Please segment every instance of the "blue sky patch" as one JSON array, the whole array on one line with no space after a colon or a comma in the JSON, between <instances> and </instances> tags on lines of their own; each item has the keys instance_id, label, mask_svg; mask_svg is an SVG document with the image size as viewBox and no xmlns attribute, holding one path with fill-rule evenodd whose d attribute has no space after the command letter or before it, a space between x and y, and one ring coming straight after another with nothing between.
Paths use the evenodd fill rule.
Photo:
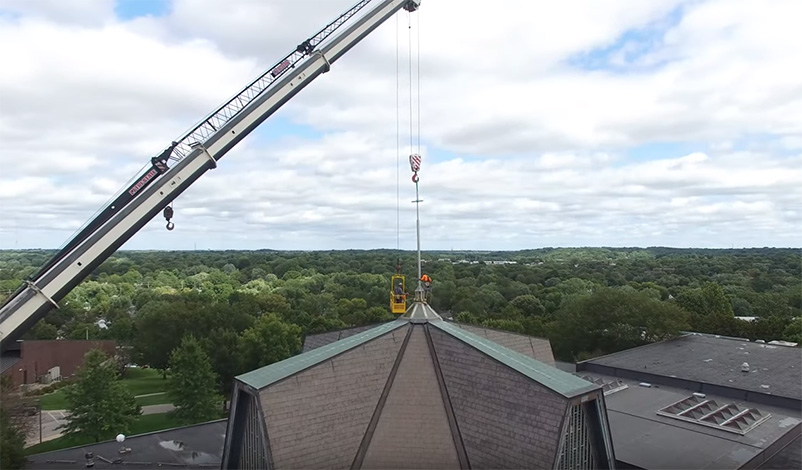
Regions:
<instances>
[{"instance_id":1,"label":"blue sky patch","mask_svg":"<svg viewBox=\"0 0 802 470\"><path fill-rule=\"evenodd\" d=\"M138 17L153 16L162 16L168 13L171 7L171 0L117 0L115 6L115 12L118 17L123 20L130 20Z\"/></svg>"},{"instance_id":2,"label":"blue sky patch","mask_svg":"<svg viewBox=\"0 0 802 470\"><path fill-rule=\"evenodd\" d=\"M659 48L666 32L679 23L682 18L682 7L678 6L663 17L645 27L626 31L615 40L612 44L576 54L568 58L567 65L584 70L603 70L615 72L634 71L642 71L647 72L661 67L668 62L664 59L648 64L638 64L639 60Z\"/></svg>"},{"instance_id":3,"label":"blue sky patch","mask_svg":"<svg viewBox=\"0 0 802 470\"><path fill-rule=\"evenodd\" d=\"M628 164L634 161L648 161L672 158L676 158L687 155L694 152L703 152L707 151L707 144L691 142L661 142L651 142L630 148L626 153L627 160L622 163Z\"/></svg>"}]
</instances>

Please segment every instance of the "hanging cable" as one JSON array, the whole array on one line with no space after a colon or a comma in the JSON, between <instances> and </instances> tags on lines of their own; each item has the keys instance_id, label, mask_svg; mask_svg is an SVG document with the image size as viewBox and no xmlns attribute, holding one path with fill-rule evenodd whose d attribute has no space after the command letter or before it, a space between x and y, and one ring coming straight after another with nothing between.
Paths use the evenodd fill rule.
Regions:
<instances>
[{"instance_id":1,"label":"hanging cable","mask_svg":"<svg viewBox=\"0 0 802 470\"><path fill-rule=\"evenodd\" d=\"M412 61L412 35L411 12L408 12L408 30L409 56L409 124L410 130L409 138L410 142L409 147L409 152L412 153L414 148L413 110L413 84Z\"/></svg>"},{"instance_id":2,"label":"hanging cable","mask_svg":"<svg viewBox=\"0 0 802 470\"><path fill-rule=\"evenodd\" d=\"M420 84L420 33L421 29L420 22L420 12L418 12L417 19L417 62L416 66L417 82L417 152L420 156L421 152L421 134L420 130L421 122L421 114L420 97L421 93Z\"/></svg>"},{"instance_id":3,"label":"hanging cable","mask_svg":"<svg viewBox=\"0 0 802 470\"><path fill-rule=\"evenodd\" d=\"M400 251L400 77L399 30L399 14L396 14L395 22L396 30L396 135L396 141L397 173L396 177L397 181L397 251Z\"/></svg>"}]
</instances>

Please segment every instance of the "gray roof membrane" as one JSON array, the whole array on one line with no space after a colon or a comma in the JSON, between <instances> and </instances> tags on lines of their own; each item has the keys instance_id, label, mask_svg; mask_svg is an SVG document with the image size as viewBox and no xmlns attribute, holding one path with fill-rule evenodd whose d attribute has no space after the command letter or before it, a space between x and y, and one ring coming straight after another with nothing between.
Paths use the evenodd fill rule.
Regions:
<instances>
[{"instance_id":1,"label":"gray roof membrane","mask_svg":"<svg viewBox=\"0 0 802 470\"><path fill-rule=\"evenodd\" d=\"M589 360L583 362L622 369L684 379L795 399L802 400L802 348L767 344L735 339L696 334L689 334L679 338L635 348ZM741 372L742 363L748 363L750 372Z\"/></svg>"},{"instance_id":2,"label":"gray roof membrane","mask_svg":"<svg viewBox=\"0 0 802 470\"><path fill-rule=\"evenodd\" d=\"M221 460L226 430L226 420L218 420L212 422L128 437L123 444L113 441L108 441L28 456L27 469L56 469L87 468L85 454L90 450L94 455L94 468L167 468L171 467L220 469ZM122 454L118 451L123 447L132 449L129 453Z\"/></svg>"},{"instance_id":3,"label":"gray roof membrane","mask_svg":"<svg viewBox=\"0 0 802 470\"><path fill-rule=\"evenodd\" d=\"M753 459L761 460L761 454L775 442L781 442L789 432L798 432L802 423L799 413L794 414L787 409L708 395L704 399L715 401L718 406L735 405L742 409L756 409L763 415L768 417L746 433L742 434L658 413L676 403L694 396L689 390L651 384L648 388L636 381L587 372L581 374L607 382L620 381L628 387L606 395L605 399L617 460L648 469L739 468Z\"/></svg>"}]
</instances>

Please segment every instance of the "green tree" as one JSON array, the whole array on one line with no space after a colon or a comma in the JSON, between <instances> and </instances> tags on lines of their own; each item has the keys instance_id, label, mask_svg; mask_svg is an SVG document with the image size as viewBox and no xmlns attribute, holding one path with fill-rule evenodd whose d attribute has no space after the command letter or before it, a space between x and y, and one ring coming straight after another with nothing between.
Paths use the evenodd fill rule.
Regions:
<instances>
[{"instance_id":1,"label":"green tree","mask_svg":"<svg viewBox=\"0 0 802 470\"><path fill-rule=\"evenodd\" d=\"M191 424L210 420L219 417L217 405L221 402L221 398L216 393L217 377L213 370L209 358L201 346L199 341L190 335L183 338L179 347L172 352L170 361L171 373L171 379L169 383L167 393L175 407L174 414L179 421L185 424Z\"/></svg>"},{"instance_id":2,"label":"green tree","mask_svg":"<svg viewBox=\"0 0 802 470\"><path fill-rule=\"evenodd\" d=\"M285 323L274 313L261 316L252 327L243 332L241 342L246 370L252 370L280 361L300 352L302 329L297 325Z\"/></svg>"},{"instance_id":3,"label":"green tree","mask_svg":"<svg viewBox=\"0 0 802 470\"><path fill-rule=\"evenodd\" d=\"M802 344L802 317L798 317L789 323L783 332L783 340L794 342Z\"/></svg>"},{"instance_id":4,"label":"green tree","mask_svg":"<svg viewBox=\"0 0 802 470\"><path fill-rule=\"evenodd\" d=\"M588 295L575 297L562 306L557 314L554 332L551 338L556 355L564 359L575 359L586 356L590 353L606 354L677 336L681 330L687 328L687 313L673 304L661 301L645 293L625 288L601 288Z\"/></svg>"},{"instance_id":5,"label":"green tree","mask_svg":"<svg viewBox=\"0 0 802 470\"><path fill-rule=\"evenodd\" d=\"M12 397L13 391L11 382L9 377L5 376L0 380L0 429L0 468L5 469L19 469L24 468L26 461L24 450L25 442L25 426L19 419L15 419L14 412L14 406L18 400L16 400Z\"/></svg>"},{"instance_id":6,"label":"green tree","mask_svg":"<svg viewBox=\"0 0 802 470\"><path fill-rule=\"evenodd\" d=\"M89 437L96 442L120 433L127 433L131 425L139 415L141 411L133 396L118 379L114 362L101 351L96 349L90 351L85 355L84 362L77 374L78 378L77 382L64 388L69 420L63 427L66 433Z\"/></svg>"},{"instance_id":7,"label":"green tree","mask_svg":"<svg viewBox=\"0 0 802 470\"><path fill-rule=\"evenodd\" d=\"M511 305L520 311L524 316L541 316L545 314L546 310L545 308L537 297L533 295L522 295L516 297L511 301Z\"/></svg>"}]
</instances>

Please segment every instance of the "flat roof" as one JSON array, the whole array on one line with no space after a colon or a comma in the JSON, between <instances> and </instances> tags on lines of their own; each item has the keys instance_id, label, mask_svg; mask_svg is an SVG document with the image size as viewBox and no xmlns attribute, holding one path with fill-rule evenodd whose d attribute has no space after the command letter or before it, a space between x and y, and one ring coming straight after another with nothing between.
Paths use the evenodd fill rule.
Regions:
<instances>
[{"instance_id":1,"label":"flat roof","mask_svg":"<svg viewBox=\"0 0 802 470\"><path fill-rule=\"evenodd\" d=\"M226 420L218 420L212 422L128 437L122 445L114 440L32 455L28 457L27 469L53 469L86 468L85 452L94 452L94 468L119 468L123 467L140 468L176 467L220 469L226 430ZM124 446L131 449L130 453L120 455L119 450ZM122 460L115 464L116 459Z\"/></svg>"},{"instance_id":2,"label":"flat roof","mask_svg":"<svg viewBox=\"0 0 802 470\"><path fill-rule=\"evenodd\" d=\"M789 431L798 433L802 424L802 417L786 409L706 394L705 399L714 400L720 406L732 403L742 408L757 408L762 414L771 416L743 435L721 429L657 414L658 410L691 396L692 392L683 389L652 384L649 388L640 386L638 381L619 378L596 373L581 372L581 374L608 381L622 380L628 388L605 395L605 401L617 460L643 468L654 469L739 468L758 456L776 443L781 447L787 440Z\"/></svg>"},{"instance_id":3,"label":"flat roof","mask_svg":"<svg viewBox=\"0 0 802 470\"><path fill-rule=\"evenodd\" d=\"M429 321L430 325L437 328L471 346L494 359L567 398L571 398L600 388L599 386L527 356L507 348L445 321Z\"/></svg>"},{"instance_id":4,"label":"flat roof","mask_svg":"<svg viewBox=\"0 0 802 470\"><path fill-rule=\"evenodd\" d=\"M579 364L595 364L613 368L678 378L770 395L802 400L802 348L751 342L744 340L691 333L678 338L635 348L585 361ZM741 372L741 365L745 362L749 364L749 373Z\"/></svg>"},{"instance_id":5,"label":"flat roof","mask_svg":"<svg viewBox=\"0 0 802 470\"><path fill-rule=\"evenodd\" d=\"M240 375L235 378L256 389L261 389L290 376L358 346L403 326L408 326L410 322L403 320L397 320L383 324L349 337L308 351L273 364Z\"/></svg>"}]
</instances>

